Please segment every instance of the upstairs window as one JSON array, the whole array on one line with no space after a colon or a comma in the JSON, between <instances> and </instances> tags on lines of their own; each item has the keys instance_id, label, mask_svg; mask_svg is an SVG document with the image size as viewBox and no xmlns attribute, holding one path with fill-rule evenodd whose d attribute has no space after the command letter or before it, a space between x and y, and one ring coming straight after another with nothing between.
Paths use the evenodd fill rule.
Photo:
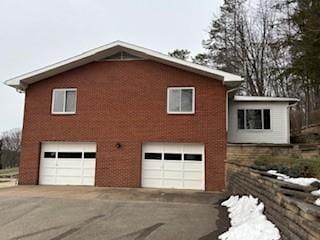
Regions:
<instances>
[{"instance_id":1,"label":"upstairs window","mask_svg":"<svg viewBox=\"0 0 320 240\"><path fill-rule=\"evenodd\" d=\"M52 113L55 114L72 114L76 113L76 100L77 90L75 89L54 89L52 94Z\"/></svg>"},{"instance_id":2,"label":"upstairs window","mask_svg":"<svg viewBox=\"0 0 320 240\"><path fill-rule=\"evenodd\" d=\"M167 90L167 113L172 114L193 114L195 111L195 89L192 87L169 87Z\"/></svg>"},{"instance_id":3,"label":"upstairs window","mask_svg":"<svg viewBox=\"0 0 320 240\"><path fill-rule=\"evenodd\" d=\"M245 109L247 110L242 109L238 109L238 129L271 129L270 116L270 109Z\"/></svg>"}]
</instances>

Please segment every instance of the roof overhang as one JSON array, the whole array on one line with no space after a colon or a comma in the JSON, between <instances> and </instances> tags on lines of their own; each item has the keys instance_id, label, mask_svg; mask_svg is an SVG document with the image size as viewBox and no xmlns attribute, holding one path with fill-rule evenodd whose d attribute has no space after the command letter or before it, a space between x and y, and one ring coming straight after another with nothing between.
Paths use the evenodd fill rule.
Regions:
<instances>
[{"instance_id":1,"label":"roof overhang","mask_svg":"<svg viewBox=\"0 0 320 240\"><path fill-rule=\"evenodd\" d=\"M300 100L296 98L278 97L273 97L255 96L234 96L233 101L238 102L287 102L290 104L292 104L300 101Z\"/></svg>"},{"instance_id":2,"label":"roof overhang","mask_svg":"<svg viewBox=\"0 0 320 240\"><path fill-rule=\"evenodd\" d=\"M223 81L223 84L230 88L238 87L244 79L241 76L203 66L169 56L158 52L121 41L116 41L109 44L90 50L78 55L42 68L5 81L6 85L13 87L19 90L25 90L29 85L34 83L61 73L81 66L95 61L99 61L120 51L125 51L131 54L142 58L151 60L168 65L191 72L215 79Z\"/></svg>"}]
</instances>

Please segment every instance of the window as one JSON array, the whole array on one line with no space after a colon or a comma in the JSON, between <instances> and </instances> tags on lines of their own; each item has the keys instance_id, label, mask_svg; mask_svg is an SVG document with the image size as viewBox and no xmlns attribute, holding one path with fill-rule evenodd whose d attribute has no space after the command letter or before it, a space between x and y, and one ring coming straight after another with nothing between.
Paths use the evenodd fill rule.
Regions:
<instances>
[{"instance_id":1,"label":"window","mask_svg":"<svg viewBox=\"0 0 320 240\"><path fill-rule=\"evenodd\" d=\"M164 155L164 159L167 160L182 160L182 154L170 153L165 153Z\"/></svg>"},{"instance_id":2,"label":"window","mask_svg":"<svg viewBox=\"0 0 320 240\"><path fill-rule=\"evenodd\" d=\"M189 161L202 161L202 154L184 154L184 160Z\"/></svg>"},{"instance_id":3,"label":"window","mask_svg":"<svg viewBox=\"0 0 320 240\"><path fill-rule=\"evenodd\" d=\"M96 153L94 152L84 152L84 158L94 158L92 159L96 158Z\"/></svg>"},{"instance_id":4,"label":"window","mask_svg":"<svg viewBox=\"0 0 320 240\"><path fill-rule=\"evenodd\" d=\"M190 114L194 113L195 99L195 93L194 95L195 89L192 87L182 87L178 88L174 87L170 87L167 91L167 111L168 113L181 114Z\"/></svg>"},{"instance_id":5,"label":"window","mask_svg":"<svg viewBox=\"0 0 320 240\"><path fill-rule=\"evenodd\" d=\"M82 158L82 152L59 152L58 154L58 158Z\"/></svg>"},{"instance_id":6,"label":"window","mask_svg":"<svg viewBox=\"0 0 320 240\"><path fill-rule=\"evenodd\" d=\"M161 160L162 158L162 154L160 153L145 153L145 159L152 160Z\"/></svg>"},{"instance_id":7,"label":"window","mask_svg":"<svg viewBox=\"0 0 320 240\"><path fill-rule=\"evenodd\" d=\"M52 104L52 113L57 114L72 114L76 112L76 89L54 89L53 91Z\"/></svg>"},{"instance_id":8,"label":"window","mask_svg":"<svg viewBox=\"0 0 320 240\"><path fill-rule=\"evenodd\" d=\"M260 110L246 110L246 129L262 129L262 111Z\"/></svg>"},{"instance_id":9,"label":"window","mask_svg":"<svg viewBox=\"0 0 320 240\"><path fill-rule=\"evenodd\" d=\"M45 158L55 158L56 154L55 152L45 152L44 155Z\"/></svg>"},{"instance_id":10,"label":"window","mask_svg":"<svg viewBox=\"0 0 320 240\"><path fill-rule=\"evenodd\" d=\"M238 129L271 129L270 110L271 109L249 109L245 110L243 109L239 109L237 113L238 113Z\"/></svg>"}]
</instances>

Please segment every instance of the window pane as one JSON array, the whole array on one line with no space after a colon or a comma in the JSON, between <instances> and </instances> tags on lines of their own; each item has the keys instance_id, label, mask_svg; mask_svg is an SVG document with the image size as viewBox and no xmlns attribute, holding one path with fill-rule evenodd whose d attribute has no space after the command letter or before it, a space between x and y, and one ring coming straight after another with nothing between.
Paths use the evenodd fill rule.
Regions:
<instances>
[{"instance_id":1,"label":"window pane","mask_svg":"<svg viewBox=\"0 0 320 240\"><path fill-rule=\"evenodd\" d=\"M61 90L57 91L57 90L53 92L54 94L53 113L54 112L63 112L64 110L64 96L65 92L63 91L59 91Z\"/></svg>"},{"instance_id":2,"label":"window pane","mask_svg":"<svg viewBox=\"0 0 320 240\"><path fill-rule=\"evenodd\" d=\"M177 89L170 89L169 92L169 111L172 112L180 112L180 98L181 90Z\"/></svg>"},{"instance_id":3,"label":"window pane","mask_svg":"<svg viewBox=\"0 0 320 240\"><path fill-rule=\"evenodd\" d=\"M264 109L264 129L268 129L272 128L269 126L271 126L270 121L270 109Z\"/></svg>"},{"instance_id":4,"label":"window pane","mask_svg":"<svg viewBox=\"0 0 320 240\"><path fill-rule=\"evenodd\" d=\"M261 110L246 110L246 128L249 129L262 129L262 121Z\"/></svg>"},{"instance_id":5,"label":"window pane","mask_svg":"<svg viewBox=\"0 0 320 240\"><path fill-rule=\"evenodd\" d=\"M85 152L84 154L84 158L96 158L96 153L94 152Z\"/></svg>"},{"instance_id":6,"label":"window pane","mask_svg":"<svg viewBox=\"0 0 320 240\"><path fill-rule=\"evenodd\" d=\"M164 155L164 159L167 160L182 160L182 154L165 153Z\"/></svg>"},{"instance_id":7,"label":"window pane","mask_svg":"<svg viewBox=\"0 0 320 240\"><path fill-rule=\"evenodd\" d=\"M238 129L244 129L244 110L238 110Z\"/></svg>"},{"instance_id":8,"label":"window pane","mask_svg":"<svg viewBox=\"0 0 320 240\"><path fill-rule=\"evenodd\" d=\"M200 154L184 154L184 160L191 161L202 161L202 155Z\"/></svg>"},{"instance_id":9,"label":"window pane","mask_svg":"<svg viewBox=\"0 0 320 240\"><path fill-rule=\"evenodd\" d=\"M69 112L75 112L76 95L76 91L74 90L70 90L72 91L66 91L66 110L64 111Z\"/></svg>"},{"instance_id":10,"label":"window pane","mask_svg":"<svg viewBox=\"0 0 320 240\"><path fill-rule=\"evenodd\" d=\"M56 154L55 152L45 152L44 155L45 158L55 158Z\"/></svg>"},{"instance_id":11,"label":"window pane","mask_svg":"<svg viewBox=\"0 0 320 240\"><path fill-rule=\"evenodd\" d=\"M193 90L191 89L182 89L181 92L181 111L184 112L192 112L192 108L193 94Z\"/></svg>"},{"instance_id":12,"label":"window pane","mask_svg":"<svg viewBox=\"0 0 320 240\"><path fill-rule=\"evenodd\" d=\"M160 153L145 153L145 159L152 160L161 160L162 158L162 154Z\"/></svg>"},{"instance_id":13,"label":"window pane","mask_svg":"<svg viewBox=\"0 0 320 240\"><path fill-rule=\"evenodd\" d=\"M82 158L82 152L59 152L58 154L58 158Z\"/></svg>"}]
</instances>

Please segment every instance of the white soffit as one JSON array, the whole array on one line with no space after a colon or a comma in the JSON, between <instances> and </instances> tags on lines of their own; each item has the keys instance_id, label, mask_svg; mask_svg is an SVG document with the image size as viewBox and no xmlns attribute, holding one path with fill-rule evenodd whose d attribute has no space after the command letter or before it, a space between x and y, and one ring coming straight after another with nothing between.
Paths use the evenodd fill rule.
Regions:
<instances>
[{"instance_id":1,"label":"white soffit","mask_svg":"<svg viewBox=\"0 0 320 240\"><path fill-rule=\"evenodd\" d=\"M159 52L148 49L124 42L120 41L116 41L109 44L90 50L78 55L56 63L8 80L4 83L10 86L22 90L26 89L28 85L55 75L92 62L101 60L120 51L125 51L129 53L145 59L149 59L158 62L202 75L223 81L225 85L232 87L237 87L244 80L241 76L214 69L196 64L163 54Z\"/></svg>"}]
</instances>

